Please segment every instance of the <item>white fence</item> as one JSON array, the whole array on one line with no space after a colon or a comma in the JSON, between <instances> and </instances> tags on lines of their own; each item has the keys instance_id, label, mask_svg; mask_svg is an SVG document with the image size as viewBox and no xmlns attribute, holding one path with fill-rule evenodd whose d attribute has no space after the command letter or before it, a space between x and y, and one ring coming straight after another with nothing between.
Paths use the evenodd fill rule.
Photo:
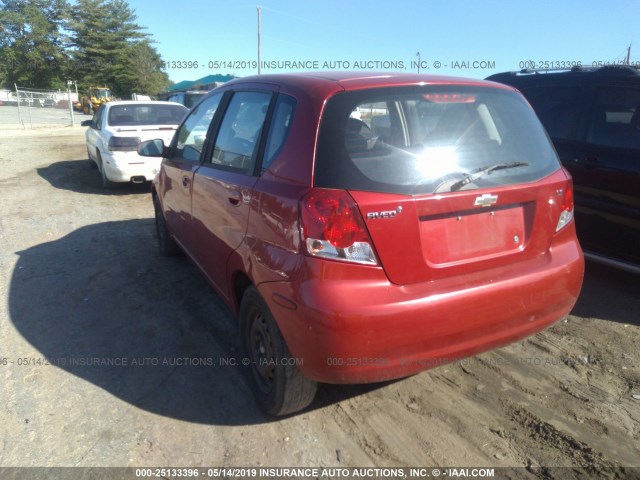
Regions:
<instances>
[{"instance_id":1,"label":"white fence","mask_svg":"<svg viewBox=\"0 0 640 480\"><path fill-rule=\"evenodd\" d=\"M59 90L55 91L24 88L16 85L14 93L6 90L0 91L0 123L9 124L19 123L25 128L43 124L66 125L73 125L81 120L74 117L79 113L73 111L73 104L78 101L78 93Z\"/></svg>"}]
</instances>

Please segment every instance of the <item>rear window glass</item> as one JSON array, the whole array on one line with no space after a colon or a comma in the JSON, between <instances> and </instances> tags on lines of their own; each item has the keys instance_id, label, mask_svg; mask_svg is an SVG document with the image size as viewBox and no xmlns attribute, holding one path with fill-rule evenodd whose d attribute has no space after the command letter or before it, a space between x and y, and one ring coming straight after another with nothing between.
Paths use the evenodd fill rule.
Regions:
<instances>
[{"instance_id":1,"label":"rear window glass","mask_svg":"<svg viewBox=\"0 0 640 480\"><path fill-rule=\"evenodd\" d=\"M378 89L339 93L329 100L323 115L317 151L314 184L321 187L408 194L437 193L535 181L557 170L560 166L557 156L544 130L532 110L518 93L492 88L449 86L427 86Z\"/></svg>"},{"instance_id":2,"label":"rear window glass","mask_svg":"<svg viewBox=\"0 0 640 480\"><path fill-rule=\"evenodd\" d=\"M130 104L110 107L109 113L109 125L114 126L162 125L176 125L180 124L188 112L188 109L179 105L166 105L158 104L152 105L146 104Z\"/></svg>"}]
</instances>

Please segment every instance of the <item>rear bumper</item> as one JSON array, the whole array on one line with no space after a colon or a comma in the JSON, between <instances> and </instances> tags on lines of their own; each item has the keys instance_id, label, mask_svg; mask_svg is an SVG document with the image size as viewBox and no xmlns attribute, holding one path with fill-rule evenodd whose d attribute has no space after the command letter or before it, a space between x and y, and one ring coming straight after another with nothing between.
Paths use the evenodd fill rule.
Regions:
<instances>
[{"instance_id":1,"label":"rear bumper","mask_svg":"<svg viewBox=\"0 0 640 480\"><path fill-rule=\"evenodd\" d=\"M143 157L134 152L114 152L103 154L103 161L106 177L113 182L128 182L135 177L144 177L145 181L150 181L154 179L160 168L162 159L158 158Z\"/></svg>"},{"instance_id":2,"label":"rear bumper","mask_svg":"<svg viewBox=\"0 0 640 480\"><path fill-rule=\"evenodd\" d=\"M567 231L563 236L569 240L553 247L547 254L529 261L454 278L404 286L390 283L381 269L357 266L306 258L302 281L293 283L277 282L263 283L259 287L281 329L291 352L302 372L311 379L328 383L362 383L382 381L406 376L510 343L544 329L569 313L576 301L581 287L584 269L584 259L573 232Z\"/></svg>"}]
</instances>

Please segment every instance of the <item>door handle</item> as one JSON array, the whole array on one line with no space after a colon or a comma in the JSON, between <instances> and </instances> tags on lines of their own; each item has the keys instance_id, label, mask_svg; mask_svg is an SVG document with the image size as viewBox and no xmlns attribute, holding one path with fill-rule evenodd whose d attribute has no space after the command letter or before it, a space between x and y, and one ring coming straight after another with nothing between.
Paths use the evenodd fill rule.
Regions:
<instances>
[{"instance_id":1,"label":"door handle","mask_svg":"<svg viewBox=\"0 0 640 480\"><path fill-rule=\"evenodd\" d=\"M188 187L190 183L190 181L189 177L185 176L184 176L182 180L182 184L184 187Z\"/></svg>"},{"instance_id":2,"label":"door handle","mask_svg":"<svg viewBox=\"0 0 640 480\"><path fill-rule=\"evenodd\" d=\"M229 203L230 203L234 206L240 206L241 203L243 198L242 193L238 191L231 191L229 194L228 199Z\"/></svg>"}]
</instances>

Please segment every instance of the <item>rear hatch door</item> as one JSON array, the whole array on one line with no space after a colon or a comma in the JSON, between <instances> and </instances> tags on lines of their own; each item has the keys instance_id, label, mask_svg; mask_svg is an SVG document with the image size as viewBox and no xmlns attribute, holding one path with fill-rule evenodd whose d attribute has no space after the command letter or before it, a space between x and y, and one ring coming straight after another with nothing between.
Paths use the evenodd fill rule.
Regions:
<instances>
[{"instance_id":1,"label":"rear hatch door","mask_svg":"<svg viewBox=\"0 0 640 480\"><path fill-rule=\"evenodd\" d=\"M530 107L517 92L488 86L432 85L339 93L330 99L326 108L320 133L314 186L346 189L356 202L364 219L378 258L390 280L397 284L408 284L475 271L532 258L548 251L557 225L568 180L545 133Z\"/></svg>"}]
</instances>

